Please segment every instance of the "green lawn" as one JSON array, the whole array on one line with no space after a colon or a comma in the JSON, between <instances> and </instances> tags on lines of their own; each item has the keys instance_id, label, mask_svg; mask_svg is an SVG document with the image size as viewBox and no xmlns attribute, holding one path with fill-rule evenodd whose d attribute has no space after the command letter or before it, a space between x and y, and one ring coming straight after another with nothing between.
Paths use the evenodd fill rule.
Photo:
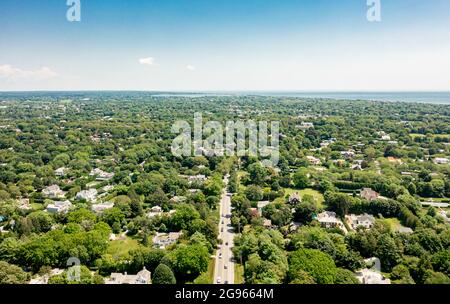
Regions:
<instances>
[{"instance_id":1,"label":"green lawn","mask_svg":"<svg viewBox=\"0 0 450 304\"><path fill-rule=\"evenodd\" d=\"M214 274L215 262L215 258L211 258L209 263L207 272L209 281L208 283L211 284L215 283L214 282Z\"/></svg>"},{"instance_id":2,"label":"green lawn","mask_svg":"<svg viewBox=\"0 0 450 304\"><path fill-rule=\"evenodd\" d=\"M35 203L31 203L30 205L35 211L42 210L44 209L44 205L43 204Z\"/></svg>"},{"instance_id":3,"label":"green lawn","mask_svg":"<svg viewBox=\"0 0 450 304\"><path fill-rule=\"evenodd\" d=\"M236 263L235 266L234 270L235 278L235 284L244 284L244 267L241 265Z\"/></svg>"},{"instance_id":4,"label":"green lawn","mask_svg":"<svg viewBox=\"0 0 450 304\"><path fill-rule=\"evenodd\" d=\"M400 222L397 218L388 218L384 219L380 219L380 221L385 223L389 226L391 231L395 231L402 226Z\"/></svg>"},{"instance_id":5,"label":"green lawn","mask_svg":"<svg viewBox=\"0 0 450 304\"><path fill-rule=\"evenodd\" d=\"M301 190L298 190L290 188L284 188L285 192L287 195L291 195L293 193L298 192L301 198L302 197L305 195L309 195L313 196L317 203L320 208L324 208L324 198L323 194L318 191L309 188Z\"/></svg>"},{"instance_id":6,"label":"green lawn","mask_svg":"<svg viewBox=\"0 0 450 304\"><path fill-rule=\"evenodd\" d=\"M114 257L127 257L130 250L136 249L140 246L137 240L127 237L125 238L127 239L121 240L110 241L108 246L107 253L112 255Z\"/></svg>"}]
</instances>

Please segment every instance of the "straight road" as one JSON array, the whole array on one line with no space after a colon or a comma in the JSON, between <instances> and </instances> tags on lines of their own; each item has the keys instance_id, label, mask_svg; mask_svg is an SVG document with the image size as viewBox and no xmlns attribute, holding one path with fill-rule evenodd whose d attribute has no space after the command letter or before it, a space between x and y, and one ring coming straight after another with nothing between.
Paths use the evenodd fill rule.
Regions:
<instances>
[{"instance_id":1,"label":"straight road","mask_svg":"<svg viewBox=\"0 0 450 304\"><path fill-rule=\"evenodd\" d=\"M216 257L214 275L214 284L234 284L234 264L232 251L234 236L234 231L231 225L231 196L229 196L227 192L228 180L228 175L224 179L225 188L221 197L220 206L219 239L223 241L216 253Z\"/></svg>"}]
</instances>

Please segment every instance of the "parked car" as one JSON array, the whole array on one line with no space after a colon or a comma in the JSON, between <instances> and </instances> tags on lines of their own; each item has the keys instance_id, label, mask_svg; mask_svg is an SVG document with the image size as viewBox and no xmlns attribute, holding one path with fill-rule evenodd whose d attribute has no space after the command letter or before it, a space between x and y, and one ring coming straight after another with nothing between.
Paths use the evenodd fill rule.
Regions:
<instances>
[{"instance_id":1,"label":"parked car","mask_svg":"<svg viewBox=\"0 0 450 304\"><path fill-rule=\"evenodd\" d=\"M221 277L218 277L217 279L217 283L220 284L221 282Z\"/></svg>"}]
</instances>

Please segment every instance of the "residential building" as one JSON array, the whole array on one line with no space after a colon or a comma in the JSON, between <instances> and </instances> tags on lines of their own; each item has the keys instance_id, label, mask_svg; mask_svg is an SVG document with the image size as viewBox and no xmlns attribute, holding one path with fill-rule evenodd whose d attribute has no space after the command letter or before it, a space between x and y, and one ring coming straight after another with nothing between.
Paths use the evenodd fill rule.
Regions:
<instances>
[{"instance_id":1,"label":"residential building","mask_svg":"<svg viewBox=\"0 0 450 304\"><path fill-rule=\"evenodd\" d=\"M205 181L206 181L207 177L204 175L199 175L201 174L193 176L188 176L188 179L189 183L201 183Z\"/></svg>"},{"instance_id":2,"label":"residential building","mask_svg":"<svg viewBox=\"0 0 450 304\"><path fill-rule=\"evenodd\" d=\"M356 278L363 284L391 284L390 280L385 278L380 272L370 269L365 268L367 269L363 269L356 272Z\"/></svg>"},{"instance_id":3,"label":"residential building","mask_svg":"<svg viewBox=\"0 0 450 304\"><path fill-rule=\"evenodd\" d=\"M170 200L175 203L181 203L185 201L186 201L187 198L184 196L174 196L176 197L172 197Z\"/></svg>"},{"instance_id":4,"label":"residential building","mask_svg":"<svg viewBox=\"0 0 450 304\"><path fill-rule=\"evenodd\" d=\"M302 122L301 124L297 126L299 129L304 131L309 129L314 128L314 124L310 122Z\"/></svg>"},{"instance_id":5,"label":"residential building","mask_svg":"<svg viewBox=\"0 0 450 304\"><path fill-rule=\"evenodd\" d=\"M159 206L155 206L153 207L152 207L150 212L147 213L147 217L151 218L157 216L161 215L163 212L162 208Z\"/></svg>"},{"instance_id":6,"label":"residential building","mask_svg":"<svg viewBox=\"0 0 450 304\"><path fill-rule=\"evenodd\" d=\"M379 198L379 194L375 191L370 188L363 188L360 193L361 198L365 199L366 200L371 201L375 200Z\"/></svg>"},{"instance_id":7,"label":"residential building","mask_svg":"<svg viewBox=\"0 0 450 304\"><path fill-rule=\"evenodd\" d=\"M161 249L163 249L168 246L174 244L174 242L175 244L182 234L182 232L171 232L169 233L157 233L153 238L153 244Z\"/></svg>"},{"instance_id":8,"label":"residential building","mask_svg":"<svg viewBox=\"0 0 450 304\"><path fill-rule=\"evenodd\" d=\"M120 273L112 273L110 277L110 278L105 280L105 284L128 284L132 285L143 284L151 284L151 272L149 271L144 267L143 270L142 270L135 275L129 275L125 272L124 274Z\"/></svg>"},{"instance_id":9,"label":"residential building","mask_svg":"<svg viewBox=\"0 0 450 304\"><path fill-rule=\"evenodd\" d=\"M320 223L323 228L339 228L345 231L346 233L346 231L345 227L343 223L337 216L335 212L325 211L317 215L316 220Z\"/></svg>"},{"instance_id":10,"label":"residential building","mask_svg":"<svg viewBox=\"0 0 450 304\"><path fill-rule=\"evenodd\" d=\"M97 181L107 181L113 178L114 177L114 173L109 173L102 170L98 168L94 168L90 173L89 176L94 177L95 177Z\"/></svg>"},{"instance_id":11,"label":"residential building","mask_svg":"<svg viewBox=\"0 0 450 304\"><path fill-rule=\"evenodd\" d=\"M362 227L366 229L369 229L373 227L375 223L375 217L371 215L368 214L358 215L351 214L351 215L346 216L346 220L350 227L355 231L358 227Z\"/></svg>"},{"instance_id":12,"label":"residential building","mask_svg":"<svg viewBox=\"0 0 450 304\"><path fill-rule=\"evenodd\" d=\"M447 158L436 158L432 161L436 164L447 164L449 163L449 159Z\"/></svg>"},{"instance_id":13,"label":"residential building","mask_svg":"<svg viewBox=\"0 0 450 304\"><path fill-rule=\"evenodd\" d=\"M47 212L55 214L56 213L67 213L72 206L72 204L70 201L66 200L67 201L62 201L56 202L52 204L49 204L46 209Z\"/></svg>"},{"instance_id":14,"label":"residential building","mask_svg":"<svg viewBox=\"0 0 450 304\"><path fill-rule=\"evenodd\" d=\"M273 227L272 224L271 220L267 219L264 219L263 221L263 225L265 228L269 228L269 229Z\"/></svg>"},{"instance_id":15,"label":"residential building","mask_svg":"<svg viewBox=\"0 0 450 304\"><path fill-rule=\"evenodd\" d=\"M301 198L298 192L294 192L296 193L291 194L289 198L289 202L291 205L295 205L301 202Z\"/></svg>"},{"instance_id":16,"label":"residential building","mask_svg":"<svg viewBox=\"0 0 450 304\"><path fill-rule=\"evenodd\" d=\"M90 190L85 190L81 191L76 194L76 199L79 200L85 200L89 202L95 202L97 197L98 192L97 191L96 189L88 189Z\"/></svg>"},{"instance_id":17,"label":"residential building","mask_svg":"<svg viewBox=\"0 0 450 304\"><path fill-rule=\"evenodd\" d=\"M100 214L104 212L105 210L112 209L114 207L114 203L112 202L104 202L106 203L94 204L93 204L91 208L93 212Z\"/></svg>"},{"instance_id":18,"label":"residential building","mask_svg":"<svg viewBox=\"0 0 450 304\"><path fill-rule=\"evenodd\" d=\"M29 202L29 199L25 198L23 198L18 201L18 208L22 210L31 210L32 208Z\"/></svg>"},{"instance_id":19,"label":"residential building","mask_svg":"<svg viewBox=\"0 0 450 304\"><path fill-rule=\"evenodd\" d=\"M65 192L61 190L59 186L57 185L52 185L42 190L42 194L47 197L53 199L62 198L65 196Z\"/></svg>"},{"instance_id":20,"label":"residential building","mask_svg":"<svg viewBox=\"0 0 450 304\"><path fill-rule=\"evenodd\" d=\"M48 280L52 277L55 276L60 275L65 271L62 269L54 268L56 269L52 269L49 274L39 275L32 279L30 281L28 284L35 285L44 285L48 284Z\"/></svg>"},{"instance_id":21,"label":"residential building","mask_svg":"<svg viewBox=\"0 0 450 304\"><path fill-rule=\"evenodd\" d=\"M306 157L310 164L311 163L313 165L319 165L321 164L321 160L320 159L313 156L308 156Z\"/></svg>"},{"instance_id":22,"label":"residential building","mask_svg":"<svg viewBox=\"0 0 450 304\"><path fill-rule=\"evenodd\" d=\"M55 176L60 177L64 177L66 174L68 170L67 168L63 167L56 169L55 172Z\"/></svg>"}]
</instances>

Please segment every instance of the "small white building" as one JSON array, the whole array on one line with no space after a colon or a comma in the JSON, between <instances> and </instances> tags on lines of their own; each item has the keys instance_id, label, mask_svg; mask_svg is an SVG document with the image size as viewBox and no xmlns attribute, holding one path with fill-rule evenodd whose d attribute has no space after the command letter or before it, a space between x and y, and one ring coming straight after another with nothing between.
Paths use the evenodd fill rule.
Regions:
<instances>
[{"instance_id":1,"label":"small white building","mask_svg":"<svg viewBox=\"0 0 450 304\"><path fill-rule=\"evenodd\" d=\"M370 269L365 268L367 269L363 269L356 272L356 277L360 282L362 284L391 284L390 280L385 278L380 272Z\"/></svg>"},{"instance_id":2,"label":"small white building","mask_svg":"<svg viewBox=\"0 0 450 304\"><path fill-rule=\"evenodd\" d=\"M114 203L112 202L104 202L106 203L94 204L93 204L91 208L93 212L100 214L104 212L105 210L112 209L114 207Z\"/></svg>"},{"instance_id":3,"label":"small white building","mask_svg":"<svg viewBox=\"0 0 450 304\"><path fill-rule=\"evenodd\" d=\"M60 177L64 177L66 174L68 170L67 168L63 167L56 169L55 172L55 176Z\"/></svg>"},{"instance_id":4,"label":"small white building","mask_svg":"<svg viewBox=\"0 0 450 304\"><path fill-rule=\"evenodd\" d=\"M313 156L306 156L307 159L309 163L311 163L313 165L319 165L321 164L321 160L320 159Z\"/></svg>"},{"instance_id":5,"label":"small white building","mask_svg":"<svg viewBox=\"0 0 450 304\"><path fill-rule=\"evenodd\" d=\"M31 210L32 208L29 202L29 199L25 198L23 198L18 201L18 208L22 210Z\"/></svg>"},{"instance_id":6,"label":"small white building","mask_svg":"<svg viewBox=\"0 0 450 304\"><path fill-rule=\"evenodd\" d=\"M347 231L343 223L337 216L335 212L327 211L325 211L317 215L316 220L320 223L323 228L339 228L343 230L344 232L348 232Z\"/></svg>"},{"instance_id":7,"label":"small white building","mask_svg":"<svg viewBox=\"0 0 450 304\"><path fill-rule=\"evenodd\" d=\"M47 197L53 199L62 198L65 196L65 192L61 190L59 186L57 185L52 185L42 190L42 194Z\"/></svg>"},{"instance_id":8,"label":"small white building","mask_svg":"<svg viewBox=\"0 0 450 304\"><path fill-rule=\"evenodd\" d=\"M149 271L144 267L143 270L142 270L135 275L128 275L127 273L121 274L123 273L112 273L110 277L110 278L105 280L105 284L125 284L132 285L151 284L151 272Z\"/></svg>"},{"instance_id":9,"label":"small white building","mask_svg":"<svg viewBox=\"0 0 450 304\"><path fill-rule=\"evenodd\" d=\"M55 276L60 275L65 271L62 269L55 268L54 270L53 268L49 274L41 275L43 276L38 275L32 279L30 281L28 284L35 285L44 285L48 284L48 280L52 277Z\"/></svg>"},{"instance_id":10,"label":"small white building","mask_svg":"<svg viewBox=\"0 0 450 304\"><path fill-rule=\"evenodd\" d=\"M58 213L67 213L72 206L72 204L70 201L66 200L67 201L62 201L56 202L47 206L46 211L49 213L55 214Z\"/></svg>"},{"instance_id":11,"label":"small white building","mask_svg":"<svg viewBox=\"0 0 450 304\"><path fill-rule=\"evenodd\" d=\"M89 176L94 177L95 177L97 181L107 181L113 178L115 174L106 172L98 168L96 168L92 170L91 171L89 175Z\"/></svg>"},{"instance_id":12,"label":"small white building","mask_svg":"<svg viewBox=\"0 0 450 304\"><path fill-rule=\"evenodd\" d=\"M436 158L432 161L436 164L447 164L449 163L449 159L447 158Z\"/></svg>"},{"instance_id":13,"label":"small white building","mask_svg":"<svg viewBox=\"0 0 450 304\"><path fill-rule=\"evenodd\" d=\"M355 231L358 227L362 227L366 229L370 229L374 226L375 222L375 220L374 216L368 214L358 215L351 214L346 216L346 220L349 226Z\"/></svg>"},{"instance_id":14,"label":"small white building","mask_svg":"<svg viewBox=\"0 0 450 304\"><path fill-rule=\"evenodd\" d=\"M147 213L147 217L152 218L163 214L163 211L161 207L159 206L155 206L150 209L150 212Z\"/></svg>"},{"instance_id":15,"label":"small white building","mask_svg":"<svg viewBox=\"0 0 450 304\"><path fill-rule=\"evenodd\" d=\"M96 189L88 189L90 190L85 190L81 191L76 194L76 199L79 200L85 200L89 202L95 202L97 197L98 192L97 191Z\"/></svg>"},{"instance_id":16,"label":"small white building","mask_svg":"<svg viewBox=\"0 0 450 304\"><path fill-rule=\"evenodd\" d=\"M204 175L202 175L198 174L200 175L188 176L188 179L189 183L201 183L207 180L207 177Z\"/></svg>"},{"instance_id":17,"label":"small white building","mask_svg":"<svg viewBox=\"0 0 450 304\"><path fill-rule=\"evenodd\" d=\"M182 234L181 230L180 232L161 233L157 233L153 238L153 244L161 249L163 249L168 246L173 244L176 243Z\"/></svg>"}]
</instances>

